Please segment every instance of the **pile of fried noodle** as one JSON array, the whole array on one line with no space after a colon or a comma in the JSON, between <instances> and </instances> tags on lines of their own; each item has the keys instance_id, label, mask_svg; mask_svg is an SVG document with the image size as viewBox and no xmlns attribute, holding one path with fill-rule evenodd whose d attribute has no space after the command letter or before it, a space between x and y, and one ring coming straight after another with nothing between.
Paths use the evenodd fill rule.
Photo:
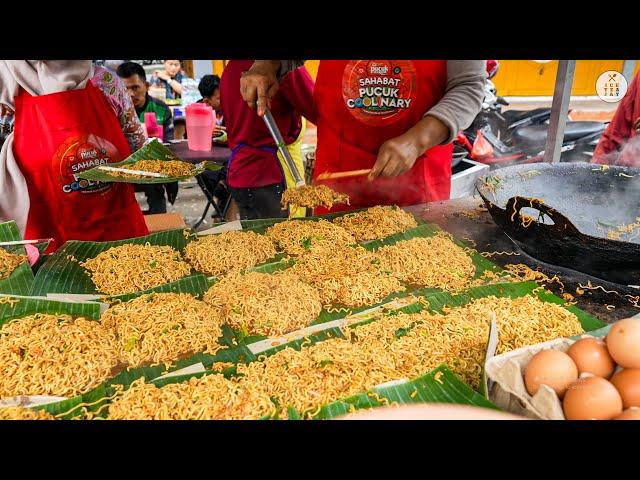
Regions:
<instances>
[{"instance_id":1,"label":"pile of fried noodle","mask_svg":"<svg viewBox=\"0 0 640 480\"><path fill-rule=\"evenodd\" d=\"M152 383L145 383L143 378L135 381L127 391L113 401L109 408L109 419L114 420L251 420L273 415L275 411L275 406L263 390L254 386L245 386L235 380L230 380L219 374L212 374L197 378L191 378L188 382L168 384L159 389Z\"/></svg>"},{"instance_id":2,"label":"pile of fried noodle","mask_svg":"<svg viewBox=\"0 0 640 480\"><path fill-rule=\"evenodd\" d=\"M336 245L317 245L312 247L299 258L289 271L299 276L302 280L318 289L323 305L339 305L349 307L358 307L377 304L389 294L406 290L400 282L390 271L385 271L375 253L367 250L360 246Z\"/></svg>"},{"instance_id":3,"label":"pile of fried noodle","mask_svg":"<svg viewBox=\"0 0 640 480\"><path fill-rule=\"evenodd\" d=\"M282 196L281 203L283 209L285 209L290 205L312 208L322 206L330 209L335 204L345 204L349 205L349 199L348 195L334 191L325 185L305 185L303 186L286 189Z\"/></svg>"},{"instance_id":4,"label":"pile of fried noodle","mask_svg":"<svg viewBox=\"0 0 640 480\"><path fill-rule=\"evenodd\" d=\"M130 164L126 165L121 168L163 174L172 178L193 176L196 171L195 166L186 162L175 160L140 160ZM109 174L113 176L125 178L150 178L142 175L115 171L110 171Z\"/></svg>"},{"instance_id":5,"label":"pile of fried noodle","mask_svg":"<svg viewBox=\"0 0 640 480\"><path fill-rule=\"evenodd\" d=\"M306 252L312 245L322 245L326 246L337 245L347 245L356 243L355 238L343 228L325 220L321 219L317 221L305 220L289 220L277 223L267 229L266 234L277 246L281 250L290 255L300 255Z\"/></svg>"},{"instance_id":6,"label":"pile of fried noodle","mask_svg":"<svg viewBox=\"0 0 640 480\"><path fill-rule=\"evenodd\" d=\"M132 367L163 363L168 367L175 361L189 357L196 353L203 352L214 354L221 349L218 340L222 334L218 315L210 306L187 293L154 293L138 297L132 300L111 306L100 318L103 326L115 332L120 354L123 361Z\"/></svg>"},{"instance_id":7,"label":"pile of fried noodle","mask_svg":"<svg viewBox=\"0 0 640 480\"><path fill-rule=\"evenodd\" d=\"M408 213L396 206L375 206L361 212L350 213L336 218L333 222L337 225L341 226L354 235L358 242L379 239L416 227L417 223L413 215Z\"/></svg>"},{"instance_id":8,"label":"pile of fried noodle","mask_svg":"<svg viewBox=\"0 0 640 480\"><path fill-rule=\"evenodd\" d=\"M45 411L32 409L19 406L14 406L10 407L0 407L0 420L55 420L54 417Z\"/></svg>"},{"instance_id":9,"label":"pile of fried noodle","mask_svg":"<svg viewBox=\"0 0 640 480\"><path fill-rule=\"evenodd\" d=\"M182 260L180 253L169 246L158 246L147 243L143 245L128 244L110 248L93 258L79 264L87 270L98 291L110 295L118 295L147 290L154 287L178 280L190 274L191 270L190 266Z\"/></svg>"},{"instance_id":10,"label":"pile of fried noodle","mask_svg":"<svg viewBox=\"0 0 640 480\"><path fill-rule=\"evenodd\" d=\"M114 374L119 367L119 350L115 333L98 322L80 318L74 319L68 315L37 314L19 319L11 320L0 328L0 398L10 396L33 395L73 396L92 389Z\"/></svg>"},{"instance_id":11,"label":"pile of fried noodle","mask_svg":"<svg viewBox=\"0 0 640 480\"><path fill-rule=\"evenodd\" d=\"M21 264L27 261L27 256L10 253L6 250L0 246L0 280L2 280L9 277L16 268Z\"/></svg>"},{"instance_id":12,"label":"pile of fried noodle","mask_svg":"<svg viewBox=\"0 0 640 480\"><path fill-rule=\"evenodd\" d=\"M211 305L222 320L236 330L240 330L246 334L273 336L280 335L306 327L312 321L316 319L323 307L316 289L304 283L294 274L285 271L272 274L254 272L232 275L224 278L212 286L204 296L204 301Z\"/></svg>"},{"instance_id":13,"label":"pile of fried noodle","mask_svg":"<svg viewBox=\"0 0 640 480\"><path fill-rule=\"evenodd\" d=\"M465 306L446 309L445 315L427 313L388 315L365 325L344 328L346 339L332 339L298 350L287 348L260 361L238 366L238 374L242 375L240 383L266 389L267 393L281 405L291 405L306 418L318 413L323 404L365 391L377 385L394 380L416 378L444 363L474 388L478 388L485 356L491 313L495 311L499 330L498 353L560 337L574 335L584 332L576 316L557 305L543 302L529 295L516 299L489 297L476 300Z\"/></svg>"},{"instance_id":14,"label":"pile of fried noodle","mask_svg":"<svg viewBox=\"0 0 640 480\"><path fill-rule=\"evenodd\" d=\"M437 288L452 291L459 291L469 287L469 284L475 273L475 267L471 258L464 249L453 242L448 234L440 232L431 237L419 237L404 241L400 241L393 245L381 247L375 252L383 269L389 271L402 281L418 287Z\"/></svg>"},{"instance_id":15,"label":"pile of fried noodle","mask_svg":"<svg viewBox=\"0 0 640 480\"><path fill-rule=\"evenodd\" d=\"M184 257L197 271L218 277L234 272L238 272L255 266L275 256L277 252L272 240L266 236L250 231L230 231L214 235L205 236L188 244L184 250Z\"/></svg>"}]
</instances>

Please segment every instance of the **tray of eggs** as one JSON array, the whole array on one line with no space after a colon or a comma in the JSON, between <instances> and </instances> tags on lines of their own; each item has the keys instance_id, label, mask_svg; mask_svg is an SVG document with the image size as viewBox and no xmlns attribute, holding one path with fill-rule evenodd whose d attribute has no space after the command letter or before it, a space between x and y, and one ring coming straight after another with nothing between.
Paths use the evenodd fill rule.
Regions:
<instances>
[{"instance_id":1,"label":"tray of eggs","mask_svg":"<svg viewBox=\"0 0 640 480\"><path fill-rule=\"evenodd\" d=\"M485 371L489 383L488 398L502 409L531 418L557 420L616 420L631 419L640 420L640 317L621 320L612 325L605 338L600 338L586 334L577 339L560 339L522 348L493 357L486 362Z\"/></svg>"}]
</instances>

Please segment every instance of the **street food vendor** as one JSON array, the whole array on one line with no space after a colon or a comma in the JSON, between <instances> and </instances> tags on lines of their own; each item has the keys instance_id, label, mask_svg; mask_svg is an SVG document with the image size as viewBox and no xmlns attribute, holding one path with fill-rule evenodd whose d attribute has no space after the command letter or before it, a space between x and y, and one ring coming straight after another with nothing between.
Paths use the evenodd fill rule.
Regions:
<instances>
[{"instance_id":1,"label":"street food vendor","mask_svg":"<svg viewBox=\"0 0 640 480\"><path fill-rule=\"evenodd\" d=\"M106 183L82 180L76 174L99 165L121 161L143 145L146 137L124 85L118 77L102 67L94 67L91 61L5 61L0 61L0 100L2 133L0 137L0 221L15 220L25 239L53 238L48 251L54 250L68 240L83 240L100 241L124 239L149 234L131 185L123 183Z\"/></svg>"},{"instance_id":2,"label":"street food vendor","mask_svg":"<svg viewBox=\"0 0 640 480\"><path fill-rule=\"evenodd\" d=\"M252 60L231 60L224 69L220 85L222 110L224 110L229 145L232 150L232 154L228 164L227 182L232 196L239 208L242 219L270 218L287 216L287 212L281 208L280 202L284 188L295 184L288 169L283 168L282 160L274 140L263 120L251 110L243 99L238 88L242 74L253 66ZM280 89L272 96L271 111L299 173L303 175L303 165L301 147L301 140L303 129L303 116L314 123L317 115L313 98L314 83L311 77L305 68L294 68L280 84Z\"/></svg>"},{"instance_id":3,"label":"street food vendor","mask_svg":"<svg viewBox=\"0 0 640 480\"><path fill-rule=\"evenodd\" d=\"M150 84L147 80L145 71L140 64L133 62L124 62L117 67L116 73L122 80L130 96L140 122L144 124L146 114L151 112L155 115L157 124L162 128L162 140L166 142L174 139L174 126L172 113L166 103L149 95L148 90ZM177 181L172 183L135 185L133 190L144 192L149 208L142 213L147 214L162 214L167 212L167 204L165 193L171 204L174 204L179 188ZM147 133L150 137L154 136L152 131Z\"/></svg>"},{"instance_id":4,"label":"street food vendor","mask_svg":"<svg viewBox=\"0 0 640 480\"><path fill-rule=\"evenodd\" d=\"M321 174L371 169L369 175L318 181L350 196L350 206L336 205L332 211L367 207L380 204L408 205L450 198L452 142L460 130L469 126L480 109L486 75L485 61L404 60L322 60L316 81L315 100L318 111L318 143L313 178ZM241 79L241 92L245 101L261 115L289 71L304 63L300 61L263 60L254 62ZM316 209L315 213L326 213L325 209Z\"/></svg>"}]
</instances>

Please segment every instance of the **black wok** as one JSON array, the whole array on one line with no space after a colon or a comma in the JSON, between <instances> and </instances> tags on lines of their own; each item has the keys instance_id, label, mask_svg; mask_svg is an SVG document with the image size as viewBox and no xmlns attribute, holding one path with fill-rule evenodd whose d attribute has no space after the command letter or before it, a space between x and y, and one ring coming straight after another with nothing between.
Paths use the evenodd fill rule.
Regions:
<instances>
[{"instance_id":1,"label":"black wok","mask_svg":"<svg viewBox=\"0 0 640 480\"><path fill-rule=\"evenodd\" d=\"M609 168L587 163L571 163L545 164L514 165L497 170L476 182L476 187L494 220L514 242L530 255L545 262L574 269L608 281L626 285L640 285L640 169L613 166ZM629 224L631 232L620 233L618 227ZM519 215L525 214L535 218L533 223Z\"/></svg>"}]
</instances>

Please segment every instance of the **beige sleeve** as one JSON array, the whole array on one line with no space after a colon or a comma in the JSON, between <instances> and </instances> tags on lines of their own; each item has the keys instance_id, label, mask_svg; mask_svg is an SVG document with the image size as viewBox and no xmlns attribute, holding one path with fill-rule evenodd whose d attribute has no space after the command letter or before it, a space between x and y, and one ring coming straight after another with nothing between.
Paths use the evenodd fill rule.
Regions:
<instances>
[{"instance_id":1,"label":"beige sleeve","mask_svg":"<svg viewBox=\"0 0 640 480\"><path fill-rule=\"evenodd\" d=\"M447 82L445 94L439 102L425 114L437 118L449 127L449 136L442 144L452 143L459 131L470 126L476 116L480 112L484 94L484 86L486 79L486 71L485 60L448 60L447 65Z\"/></svg>"}]
</instances>

